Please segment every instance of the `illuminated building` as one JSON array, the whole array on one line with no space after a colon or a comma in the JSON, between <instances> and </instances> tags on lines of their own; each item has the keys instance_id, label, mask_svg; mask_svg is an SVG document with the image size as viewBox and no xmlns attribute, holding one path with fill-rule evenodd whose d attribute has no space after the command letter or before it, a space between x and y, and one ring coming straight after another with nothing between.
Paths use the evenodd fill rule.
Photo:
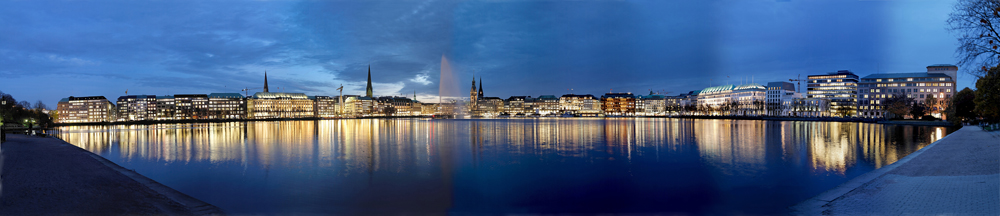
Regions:
<instances>
[{"instance_id":1,"label":"illuminated building","mask_svg":"<svg viewBox=\"0 0 1000 216\"><path fill-rule=\"evenodd\" d=\"M104 96L72 97L61 99L57 105L57 110L59 114L58 123L86 123L109 122L113 121L117 112L115 104L109 101Z\"/></svg>"},{"instance_id":2,"label":"illuminated building","mask_svg":"<svg viewBox=\"0 0 1000 216\"><path fill-rule=\"evenodd\" d=\"M251 98L247 100L247 113L250 119L294 118L308 118L315 117L313 101L308 98L304 93L287 93L265 92L257 92Z\"/></svg>"},{"instance_id":3,"label":"illuminated building","mask_svg":"<svg viewBox=\"0 0 1000 216\"><path fill-rule=\"evenodd\" d=\"M795 87L793 83L787 82L769 82L766 87L765 106L767 111L767 115L777 116L782 114L786 107L785 102L795 98L801 98L801 94L795 92Z\"/></svg>"},{"instance_id":4,"label":"illuminated building","mask_svg":"<svg viewBox=\"0 0 1000 216\"><path fill-rule=\"evenodd\" d=\"M787 115L795 116L800 117L824 117L830 115L830 100L825 98L795 98L786 103Z\"/></svg>"},{"instance_id":5,"label":"illuminated building","mask_svg":"<svg viewBox=\"0 0 1000 216\"><path fill-rule=\"evenodd\" d=\"M831 112L846 114L845 116L855 116L857 112L858 97L858 76L847 70L841 70L836 72L832 72L824 75L812 75L808 76L807 89L807 98L816 98L829 100L830 108Z\"/></svg>"},{"instance_id":6,"label":"illuminated building","mask_svg":"<svg viewBox=\"0 0 1000 216\"><path fill-rule=\"evenodd\" d=\"M606 93L600 98L601 102L601 108L605 116L635 116L636 99L634 95L630 93Z\"/></svg>"},{"instance_id":7,"label":"illuminated building","mask_svg":"<svg viewBox=\"0 0 1000 216\"><path fill-rule=\"evenodd\" d=\"M344 105L345 115L356 117L372 116L374 109L374 101L369 97L362 97L355 95L345 95Z\"/></svg>"},{"instance_id":8,"label":"illuminated building","mask_svg":"<svg viewBox=\"0 0 1000 216\"><path fill-rule=\"evenodd\" d=\"M656 95L653 94L645 96L637 96L636 109L636 116L660 116L665 115L666 107L666 97L662 95Z\"/></svg>"},{"instance_id":9,"label":"illuminated building","mask_svg":"<svg viewBox=\"0 0 1000 216\"><path fill-rule=\"evenodd\" d=\"M889 113L884 110L884 101L897 95L904 95L911 98L916 102L927 105L927 113L938 118L947 118L942 115L948 101L955 92L958 67L954 65L940 64L927 66L927 72L873 74L862 78L859 87L860 92L858 96L860 101L859 116L873 118L886 118ZM937 99L938 104L926 104L927 99L932 97Z\"/></svg>"},{"instance_id":10,"label":"illuminated building","mask_svg":"<svg viewBox=\"0 0 1000 216\"><path fill-rule=\"evenodd\" d=\"M594 96L589 94L583 95L568 94L560 96L559 101L560 109L562 110L578 116L598 116L601 112L601 104L599 100Z\"/></svg>"},{"instance_id":11,"label":"illuminated building","mask_svg":"<svg viewBox=\"0 0 1000 216\"><path fill-rule=\"evenodd\" d=\"M247 115L246 111L247 109L245 97L238 93L212 93L208 95L208 112L205 118L210 119L244 119Z\"/></svg>"},{"instance_id":12,"label":"illuminated building","mask_svg":"<svg viewBox=\"0 0 1000 216\"><path fill-rule=\"evenodd\" d=\"M120 96L117 101L117 116L116 121L135 121L154 120L157 113L156 106L156 96L152 95L127 95L125 96Z\"/></svg>"},{"instance_id":13,"label":"illuminated building","mask_svg":"<svg viewBox=\"0 0 1000 216\"><path fill-rule=\"evenodd\" d=\"M505 100L505 107L504 111L511 115L519 115L517 114L525 115L533 111L533 109L526 105L526 101L530 101L533 100L531 96L512 96Z\"/></svg>"},{"instance_id":14,"label":"illuminated building","mask_svg":"<svg viewBox=\"0 0 1000 216\"><path fill-rule=\"evenodd\" d=\"M499 115L500 113L505 112L505 105L504 100L498 97L484 97L477 103L479 107L480 115L494 117Z\"/></svg>"},{"instance_id":15,"label":"illuminated building","mask_svg":"<svg viewBox=\"0 0 1000 216\"><path fill-rule=\"evenodd\" d=\"M731 99L731 95L734 85L725 85L721 86L708 87L702 90L698 96L698 106L709 107L707 108L717 109L729 103Z\"/></svg>"},{"instance_id":16,"label":"illuminated building","mask_svg":"<svg viewBox=\"0 0 1000 216\"><path fill-rule=\"evenodd\" d=\"M419 115L421 108L415 101L405 97L391 96L383 96L375 99L375 110L377 110L376 115L383 116L387 116L387 109L392 109L391 114L393 116L410 116Z\"/></svg>"},{"instance_id":17,"label":"illuminated building","mask_svg":"<svg viewBox=\"0 0 1000 216\"><path fill-rule=\"evenodd\" d=\"M331 118L339 116L339 101L338 97L320 96L309 96L314 102L314 106L315 116L319 118Z\"/></svg>"},{"instance_id":18,"label":"illuminated building","mask_svg":"<svg viewBox=\"0 0 1000 216\"><path fill-rule=\"evenodd\" d=\"M553 95L542 95L532 100L527 102L530 107L537 113L541 115L556 115L560 114L559 98L558 98Z\"/></svg>"},{"instance_id":19,"label":"illuminated building","mask_svg":"<svg viewBox=\"0 0 1000 216\"><path fill-rule=\"evenodd\" d=\"M764 102L766 95L766 88L762 85L754 83L746 84L735 86L731 94L731 99L735 104L735 109L733 114L745 116L754 116L763 114L764 108Z\"/></svg>"},{"instance_id":20,"label":"illuminated building","mask_svg":"<svg viewBox=\"0 0 1000 216\"><path fill-rule=\"evenodd\" d=\"M440 114L440 111L438 111L438 103L419 103L420 105L420 114L426 116L438 114Z\"/></svg>"},{"instance_id":21,"label":"illuminated building","mask_svg":"<svg viewBox=\"0 0 1000 216\"><path fill-rule=\"evenodd\" d=\"M156 96L156 115L151 119L156 120L173 120L177 114L176 113L174 96L170 95L163 96Z\"/></svg>"},{"instance_id":22,"label":"illuminated building","mask_svg":"<svg viewBox=\"0 0 1000 216\"><path fill-rule=\"evenodd\" d=\"M174 94L174 101L176 114L174 118L175 120L192 119L203 119L207 117L208 113L208 96L205 94Z\"/></svg>"}]
</instances>

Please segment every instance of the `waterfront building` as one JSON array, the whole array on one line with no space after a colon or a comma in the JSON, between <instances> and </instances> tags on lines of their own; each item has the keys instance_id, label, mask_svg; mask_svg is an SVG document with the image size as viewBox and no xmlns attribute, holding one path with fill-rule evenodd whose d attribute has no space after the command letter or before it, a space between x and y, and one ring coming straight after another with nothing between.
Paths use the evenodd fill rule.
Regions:
<instances>
[{"instance_id":1,"label":"waterfront building","mask_svg":"<svg viewBox=\"0 0 1000 216\"><path fill-rule=\"evenodd\" d=\"M205 119L208 114L208 95L204 94L174 94L174 102L176 115L174 116L174 120L195 119Z\"/></svg>"},{"instance_id":2,"label":"waterfront building","mask_svg":"<svg viewBox=\"0 0 1000 216\"><path fill-rule=\"evenodd\" d=\"M314 106L313 101L308 98L304 93L299 93L257 92L251 98L247 100L247 112L248 118L253 119L291 118L308 118L315 117ZM175 98L180 98L176 94Z\"/></svg>"},{"instance_id":3,"label":"waterfront building","mask_svg":"<svg viewBox=\"0 0 1000 216\"><path fill-rule=\"evenodd\" d=\"M884 107L884 100L898 96L903 96L911 98L916 102L927 106L927 113L938 118L945 118L943 110L947 108L947 102L956 91L956 83L958 67L954 65L944 64L926 66L927 72L871 74L862 78L859 84L859 95L860 103L859 116L869 118L884 118L891 117ZM932 98L935 103L926 103Z\"/></svg>"},{"instance_id":4,"label":"waterfront building","mask_svg":"<svg viewBox=\"0 0 1000 216\"><path fill-rule=\"evenodd\" d=\"M764 114L766 91L766 87L762 85L754 83L746 84L735 86L731 94L731 100L734 104L735 108L733 114L744 116L755 116Z\"/></svg>"},{"instance_id":5,"label":"waterfront building","mask_svg":"<svg viewBox=\"0 0 1000 216\"><path fill-rule=\"evenodd\" d=\"M700 91L697 101L698 106L701 111L708 115L715 115L726 114L725 112L729 110L732 90L735 88L735 85L725 85L721 86L708 87Z\"/></svg>"},{"instance_id":6,"label":"waterfront building","mask_svg":"<svg viewBox=\"0 0 1000 216\"><path fill-rule=\"evenodd\" d=\"M478 104L480 113L480 115L485 116L494 117L499 115L505 111L504 106L504 100L498 97L484 97L479 100Z\"/></svg>"},{"instance_id":7,"label":"waterfront building","mask_svg":"<svg viewBox=\"0 0 1000 216\"><path fill-rule=\"evenodd\" d=\"M559 102L559 98L553 95L542 95L529 102L532 109L533 107L534 112L538 114L543 116L548 115L557 115L561 114Z\"/></svg>"},{"instance_id":8,"label":"waterfront building","mask_svg":"<svg viewBox=\"0 0 1000 216\"><path fill-rule=\"evenodd\" d=\"M674 96L664 96L664 103L665 115L676 115L680 114L683 110L684 104L684 98L685 100L684 94Z\"/></svg>"},{"instance_id":9,"label":"waterfront building","mask_svg":"<svg viewBox=\"0 0 1000 216\"><path fill-rule=\"evenodd\" d=\"M377 110L376 115L381 116L414 116L419 114L422 108L413 100L405 97L391 96L383 96L375 99L375 110Z\"/></svg>"},{"instance_id":10,"label":"waterfront building","mask_svg":"<svg viewBox=\"0 0 1000 216\"><path fill-rule=\"evenodd\" d=\"M766 115L778 116L782 114L786 104L785 102L795 98L801 98L801 94L795 92L795 84L788 82L768 82L766 88L765 105Z\"/></svg>"},{"instance_id":11,"label":"waterfront building","mask_svg":"<svg viewBox=\"0 0 1000 216\"><path fill-rule=\"evenodd\" d=\"M532 96L512 96L505 100L505 112L513 116L518 114L522 115L526 115L533 112L533 108L527 105L527 101L533 101Z\"/></svg>"},{"instance_id":12,"label":"waterfront building","mask_svg":"<svg viewBox=\"0 0 1000 216\"><path fill-rule=\"evenodd\" d=\"M601 102L601 108L605 116L635 116L636 98L632 93L606 93L600 98Z\"/></svg>"},{"instance_id":13,"label":"waterfront building","mask_svg":"<svg viewBox=\"0 0 1000 216\"><path fill-rule=\"evenodd\" d=\"M598 116L601 112L601 104L599 100L594 96L590 94L581 95L571 94L566 94L559 97L559 102L560 110L564 111L577 116Z\"/></svg>"},{"instance_id":14,"label":"waterfront building","mask_svg":"<svg viewBox=\"0 0 1000 216\"><path fill-rule=\"evenodd\" d=\"M137 121L154 120L157 113L156 106L156 96L152 95L127 95L125 96L120 96L117 100L117 114L116 121Z\"/></svg>"},{"instance_id":15,"label":"waterfront building","mask_svg":"<svg viewBox=\"0 0 1000 216\"><path fill-rule=\"evenodd\" d=\"M212 93L208 95L208 112L205 119L244 119L247 115L247 109L246 98L242 95L238 93Z\"/></svg>"},{"instance_id":16,"label":"waterfront building","mask_svg":"<svg viewBox=\"0 0 1000 216\"><path fill-rule=\"evenodd\" d=\"M859 77L853 73L847 70L841 70L839 71L821 75L812 75L808 76L807 87L807 98L817 98L829 100L829 107L832 112L838 113L838 116L855 116L857 112L858 96L858 85Z\"/></svg>"},{"instance_id":17,"label":"waterfront building","mask_svg":"<svg viewBox=\"0 0 1000 216\"><path fill-rule=\"evenodd\" d=\"M636 116L661 116L665 115L666 111L666 97L663 95L658 95L650 94L652 95L641 96L637 96L636 109Z\"/></svg>"},{"instance_id":18,"label":"waterfront building","mask_svg":"<svg viewBox=\"0 0 1000 216\"><path fill-rule=\"evenodd\" d=\"M441 113L438 109L438 103L419 103L420 107L420 115L427 116L439 114L441 114Z\"/></svg>"},{"instance_id":19,"label":"waterfront building","mask_svg":"<svg viewBox=\"0 0 1000 216\"><path fill-rule=\"evenodd\" d=\"M701 90L698 96L698 106L704 111L711 115L757 115L761 114L764 108L764 102L766 94L766 88L759 84L744 84L742 85L726 85L710 87Z\"/></svg>"},{"instance_id":20,"label":"waterfront building","mask_svg":"<svg viewBox=\"0 0 1000 216\"><path fill-rule=\"evenodd\" d=\"M75 97L71 96L67 98L64 98L57 103L57 110L59 114L59 119L56 120L60 123L86 123L109 122L113 121L117 113L116 105L102 96Z\"/></svg>"},{"instance_id":21,"label":"waterfront building","mask_svg":"<svg viewBox=\"0 0 1000 216\"><path fill-rule=\"evenodd\" d=\"M315 116L319 118L329 118L338 117L339 111L339 100L337 97L323 96L310 96L309 98L314 101L314 108Z\"/></svg>"},{"instance_id":22,"label":"waterfront building","mask_svg":"<svg viewBox=\"0 0 1000 216\"><path fill-rule=\"evenodd\" d=\"M151 119L156 120L174 120L177 114L175 107L175 100L174 96L170 95L164 95L162 96L156 96L156 115Z\"/></svg>"},{"instance_id":23,"label":"waterfront building","mask_svg":"<svg viewBox=\"0 0 1000 216\"><path fill-rule=\"evenodd\" d=\"M356 95L345 95L344 105L344 109L345 115L355 117L364 117L371 116L374 112L374 102L372 98L368 97L363 97Z\"/></svg>"},{"instance_id":24,"label":"waterfront building","mask_svg":"<svg viewBox=\"0 0 1000 216\"><path fill-rule=\"evenodd\" d=\"M785 109L787 110L785 116L807 117L829 117L831 114L830 110L831 102L829 99L823 98L794 98L788 102Z\"/></svg>"}]
</instances>

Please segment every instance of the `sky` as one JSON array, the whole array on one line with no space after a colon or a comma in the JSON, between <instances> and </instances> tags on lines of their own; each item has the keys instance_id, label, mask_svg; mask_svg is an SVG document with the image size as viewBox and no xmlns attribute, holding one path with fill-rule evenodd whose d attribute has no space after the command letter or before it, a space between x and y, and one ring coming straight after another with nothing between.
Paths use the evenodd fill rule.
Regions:
<instances>
[{"instance_id":1,"label":"sky","mask_svg":"<svg viewBox=\"0 0 1000 216\"><path fill-rule=\"evenodd\" d=\"M62 98L72 96L105 96L112 100L127 93L157 95L259 92L266 72L271 91L338 96L337 86L344 85L343 95L363 95L370 66L375 96L414 96L423 101L438 101L443 56L457 81L444 83L468 93L473 78L481 80L485 96L505 98L518 95L602 94L613 91L646 95L650 90L671 96L716 85L780 81L848 69L861 76L877 73L924 72L929 64L956 64L957 37L946 29L946 21L955 1L731 0L706 1L614 0L604 1L510 0L460 1L445 0L365 1L0 1L0 91L29 102L40 100L52 107ZM975 87L970 75L960 73L958 88Z\"/></svg>"}]
</instances>

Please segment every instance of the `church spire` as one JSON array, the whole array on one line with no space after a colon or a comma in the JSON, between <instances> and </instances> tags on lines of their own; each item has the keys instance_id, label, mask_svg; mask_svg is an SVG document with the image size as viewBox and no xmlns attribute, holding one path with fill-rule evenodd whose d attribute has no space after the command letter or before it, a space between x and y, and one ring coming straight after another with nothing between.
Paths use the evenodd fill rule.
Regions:
<instances>
[{"instance_id":1,"label":"church spire","mask_svg":"<svg viewBox=\"0 0 1000 216\"><path fill-rule=\"evenodd\" d=\"M366 97L373 97L373 90L372 86L371 77L370 65L369 64L368 71L368 77L366 91Z\"/></svg>"},{"instance_id":2,"label":"church spire","mask_svg":"<svg viewBox=\"0 0 1000 216\"><path fill-rule=\"evenodd\" d=\"M482 81L482 77L480 77L479 84L478 94L477 94L479 99L482 99L484 97L483 92Z\"/></svg>"},{"instance_id":3,"label":"church spire","mask_svg":"<svg viewBox=\"0 0 1000 216\"><path fill-rule=\"evenodd\" d=\"M263 89L264 92L269 92L267 77L266 70L265 71L265 77L264 75L265 81Z\"/></svg>"}]
</instances>

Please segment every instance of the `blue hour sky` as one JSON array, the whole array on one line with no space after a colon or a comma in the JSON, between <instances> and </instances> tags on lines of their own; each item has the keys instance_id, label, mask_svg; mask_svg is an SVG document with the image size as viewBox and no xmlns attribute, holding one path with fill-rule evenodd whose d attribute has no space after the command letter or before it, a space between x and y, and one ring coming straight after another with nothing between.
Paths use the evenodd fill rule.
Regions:
<instances>
[{"instance_id":1,"label":"blue hour sky","mask_svg":"<svg viewBox=\"0 0 1000 216\"><path fill-rule=\"evenodd\" d=\"M0 90L21 100L46 102L51 108L62 97L102 95L113 100L124 93L166 95L190 93L239 92L244 88L261 88L266 69L272 91L301 92L310 95L336 95L338 85L345 85L344 94L364 94L367 66L371 65L375 95L418 95L419 100L437 100L442 55L447 57L460 83L445 83L467 92L473 75L484 78L485 96L588 94L598 95L609 91L645 94L651 89L674 95L714 85L777 81L848 69L862 76L879 72L923 72L928 64L955 64L956 37L946 30L946 20L954 1L835 1L831 0L741 1L526 1L515 0L471 1L428 0L424 1L2 1L0 9ZM969 76L961 72L958 87L974 86Z\"/></svg>"}]
</instances>

